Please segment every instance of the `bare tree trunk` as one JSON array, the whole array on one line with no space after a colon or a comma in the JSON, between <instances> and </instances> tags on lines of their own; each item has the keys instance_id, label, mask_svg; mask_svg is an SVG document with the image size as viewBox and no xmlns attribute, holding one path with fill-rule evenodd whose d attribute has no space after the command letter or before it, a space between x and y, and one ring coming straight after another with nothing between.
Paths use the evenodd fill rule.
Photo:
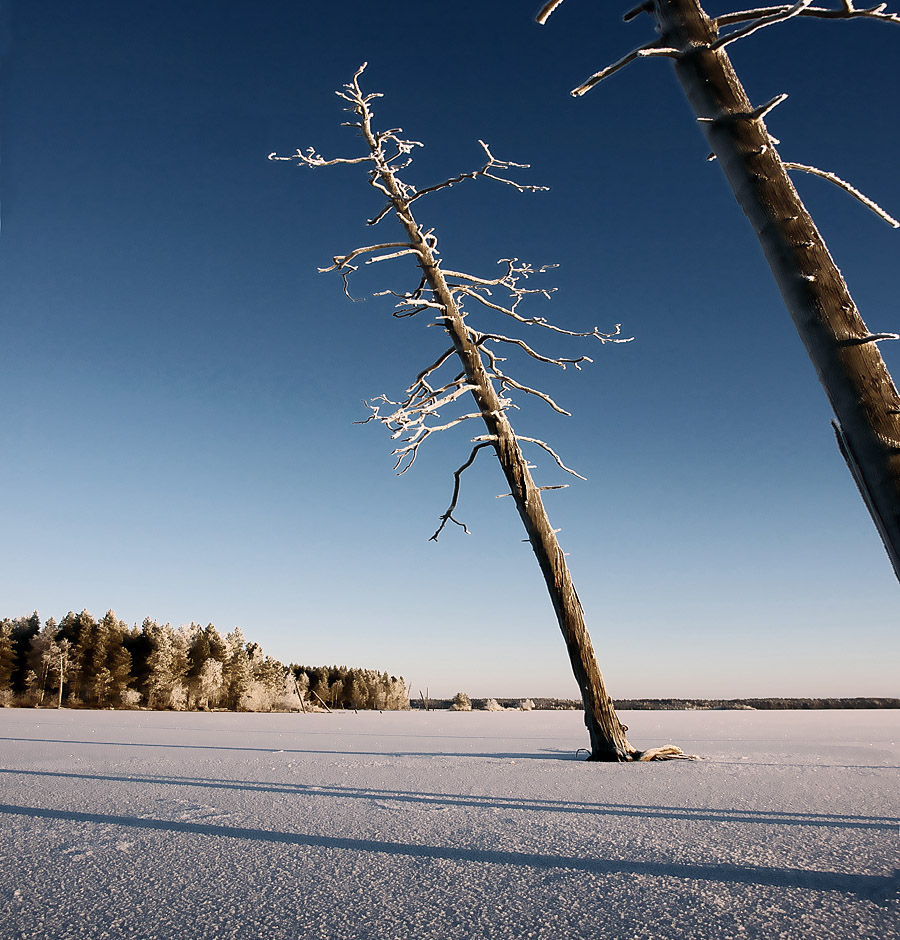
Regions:
<instances>
[{"instance_id":1,"label":"bare tree trunk","mask_svg":"<svg viewBox=\"0 0 900 940\"><path fill-rule=\"evenodd\" d=\"M896 574L900 579L900 397L877 347L877 338L868 331L824 242L797 193L762 119L774 103L755 110L742 86L723 47L714 48L717 30L697 0L652 0L647 8L655 17L663 45L680 51L673 68L737 199L754 228L784 300L837 417L834 426L841 449L880 534Z\"/></svg>"},{"instance_id":2,"label":"bare tree trunk","mask_svg":"<svg viewBox=\"0 0 900 940\"><path fill-rule=\"evenodd\" d=\"M564 556L546 513L539 490L532 478L526 461L495 388L485 369L480 352L466 328L455 298L434 255L430 241L412 215L406 195L401 191L393 171L381 157L380 146L365 114L361 131L375 159L376 171L409 238L409 244L415 248L426 282L445 312L443 322L464 369L475 399L545 580L582 697L591 746L589 759L596 761L629 761L639 759L639 752L626 740L626 728L619 721L597 664L581 607Z\"/></svg>"},{"instance_id":3,"label":"bare tree trunk","mask_svg":"<svg viewBox=\"0 0 900 940\"><path fill-rule=\"evenodd\" d=\"M523 323L538 324L569 336L591 336L606 343L614 334L570 332L538 318L529 320L514 311L527 293L546 293L516 287L517 277L535 273L528 264L515 268L515 260L506 259L508 275L490 281L442 268L437 256L435 235L424 230L413 216L411 205L417 198L479 175L513 185L521 191L542 188L522 186L496 172L521 165L495 160L486 144L481 143L488 161L483 168L419 191L401 181L397 173L410 163L408 155L418 143L398 137L399 129L374 132L369 101L381 95L363 95L358 82L364 64L340 95L360 118L348 126L358 127L370 153L361 157L326 159L310 148L285 158L270 153L270 159L295 160L312 167L370 162L369 183L389 200L369 224L374 225L391 212L406 232L407 242L389 242L357 249L346 255L336 256L330 270L338 270L344 278L357 268L353 260L368 254L367 264L413 254L423 275L417 290L406 293L387 292L401 299L396 316L410 316L427 309L437 309L436 318L451 339L452 346L408 387L406 402L392 402L382 395L381 399L397 411L383 416L372 404L373 416L391 429L395 438L407 431L397 464L411 465L421 442L432 432L446 429L468 419L482 419L488 434L472 438L476 445L467 461L457 472L453 499L433 539L453 518L461 475L482 448L494 449L542 572L582 696L590 744L590 761L642 761L689 757L673 745L638 751L628 741L598 668L580 604L566 562L544 508L540 489L534 482L519 443L522 439L540 445L564 465L544 442L517 437L506 415L510 402L501 396L505 384L544 399L556 410L565 414L546 394L518 383L496 367L502 360L483 345L489 341L515 343L536 359L563 366L590 360L585 356L575 360L544 357L520 340L468 328L458 296L472 298ZM426 418L470 391L478 410L437 427L424 425ZM426 380L455 354L464 369L452 381L436 389ZM486 299L499 284L509 289L515 299L509 308ZM429 704L427 695L422 697L427 711Z\"/></svg>"}]
</instances>

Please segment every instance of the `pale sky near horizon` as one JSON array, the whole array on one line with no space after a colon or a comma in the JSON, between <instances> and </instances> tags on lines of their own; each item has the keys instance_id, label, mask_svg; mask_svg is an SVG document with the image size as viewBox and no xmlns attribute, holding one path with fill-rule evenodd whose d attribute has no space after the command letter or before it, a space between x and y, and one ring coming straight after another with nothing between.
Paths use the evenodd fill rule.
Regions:
<instances>
[{"instance_id":1,"label":"pale sky near horizon","mask_svg":"<svg viewBox=\"0 0 900 940\"><path fill-rule=\"evenodd\" d=\"M559 291L531 309L575 330L621 324L629 345L564 348L595 358L583 371L519 368L574 414L566 419L533 402L512 417L519 433L547 439L588 482L569 480L538 454L538 483L573 483L548 498L611 692L616 697L898 695L897 581L834 442L827 404L749 228L715 165L666 61L639 61L576 101L567 90L652 36L649 19L620 23L628 4L567 0L543 29L532 22L537 3L483 2L306 5L293 2L1 2L0 351L5 406L0 421L0 617L114 609L121 619L236 626L283 662L359 665L398 674L431 695L577 695L565 651L538 570L495 466L486 458L465 474L459 514L473 534L454 529L429 542L469 446L465 427L429 444L410 473L395 478L386 431L352 423L366 417L362 399L397 395L444 346L424 320L393 320L384 298L349 304L336 277L317 273L337 253L397 233L386 219L374 235L363 223L381 207L359 167L311 170L265 159L311 145L329 156L360 153L334 92L366 60L365 88L384 93L375 120L425 143L406 177L420 187L481 165L480 137L503 159L532 164L521 180L552 187L530 195L491 182L465 183L417 203L419 219L437 230L446 267L489 275L502 256L561 265L542 277ZM898 216L900 28L868 23L795 22L734 45L732 56L754 102L790 93L768 122L785 158L835 171ZM900 332L897 280L900 234L822 179L796 180L872 331ZM403 258L360 277L355 295L415 285L415 268ZM900 344L881 344L890 368L900 375Z\"/></svg>"}]
</instances>

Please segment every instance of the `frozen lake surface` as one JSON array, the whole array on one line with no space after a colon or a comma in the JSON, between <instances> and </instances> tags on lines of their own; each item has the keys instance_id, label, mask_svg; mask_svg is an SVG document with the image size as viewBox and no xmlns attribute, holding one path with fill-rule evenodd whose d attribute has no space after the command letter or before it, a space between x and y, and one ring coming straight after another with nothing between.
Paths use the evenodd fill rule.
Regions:
<instances>
[{"instance_id":1,"label":"frozen lake surface","mask_svg":"<svg viewBox=\"0 0 900 940\"><path fill-rule=\"evenodd\" d=\"M630 712L621 715L637 748L674 742L705 761L626 765L587 764L574 758L586 739L580 714L571 712L425 713L283 715L0 710L0 940L267 938L415 940L530 938L666 938L817 938L900 938L900 713L891 711L749 712Z\"/></svg>"}]
</instances>

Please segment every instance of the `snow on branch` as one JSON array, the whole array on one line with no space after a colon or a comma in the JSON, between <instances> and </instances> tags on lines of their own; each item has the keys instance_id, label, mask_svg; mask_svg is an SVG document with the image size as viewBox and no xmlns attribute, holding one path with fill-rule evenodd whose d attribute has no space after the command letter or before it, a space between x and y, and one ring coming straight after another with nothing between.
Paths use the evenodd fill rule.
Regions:
<instances>
[{"instance_id":1,"label":"snow on branch","mask_svg":"<svg viewBox=\"0 0 900 940\"><path fill-rule=\"evenodd\" d=\"M394 243L383 243L371 246L367 246L355 249L346 255L338 255L333 257L333 264L327 267L317 269L320 273L324 273L345 268L358 269L349 263L362 254L394 248L404 249L398 252L366 261L368 263L411 253L419 254L418 249L409 243L397 242Z\"/></svg>"},{"instance_id":2,"label":"snow on branch","mask_svg":"<svg viewBox=\"0 0 900 940\"><path fill-rule=\"evenodd\" d=\"M476 345L480 347L487 341L499 342L514 345L520 348L531 357L539 361L557 365L564 370L567 365L572 365L576 370L580 370L580 364L584 362L594 362L589 356L581 356L576 358L554 357L545 356L537 352L522 340L515 337L510 337L493 333L481 333L470 329L472 338Z\"/></svg>"},{"instance_id":3,"label":"snow on branch","mask_svg":"<svg viewBox=\"0 0 900 940\"><path fill-rule=\"evenodd\" d=\"M719 36L709 47L714 50L723 48L731 43L749 36L761 29L801 16L835 19L868 18L900 25L900 16L886 12L887 3L881 3L872 7L856 8L853 0L841 0L840 9L813 6L813 0L798 0L792 4L764 7L723 15L712 19L717 31L724 27L733 26L737 27ZM656 39L635 49L617 61L595 73L569 93L576 97L583 95L597 84L640 58L663 56L678 58L682 55L682 50L664 46L661 39ZM549 0L538 13L536 19L539 24L544 25L563 0ZM647 0L625 14L623 18L626 22L645 12L652 12L654 7L653 0Z\"/></svg>"},{"instance_id":4,"label":"snow on branch","mask_svg":"<svg viewBox=\"0 0 900 940\"><path fill-rule=\"evenodd\" d=\"M676 59L682 53L677 49L662 45L661 40L654 40L632 51L616 62L595 73L584 82L569 93L573 96L579 98L601 81L627 66L636 59L657 56L665 56Z\"/></svg>"},{"instance_id":5,"label":"snow on branch","mask_svg":"<svg viewBox=\"0 0 900 940\"><path fill-rule=\"evenodd\" d=\"M413 290L381 289L375 296L395 297L393 317L406 318L428 310L451 344L418 373L399 402L382 395L366 403L370 413L361 423L378 422L388 429L394 442L395 471L402 475L414 465L421 446L433 435L479 418L487 433L471 438L474 449L455 473L452 500L432 538L436 540L449 521L467 529L455 516L462 476L482 448L493 447L500 461L519 460L526 478L530 468L515 441L535 444L551 456L560 468L575 475L548 443L533 437L516 437L505 414L516 406L510 396L514 391L540 399L559 414L568 415L548 394L521 382L500 368L505 358L497 353L497 346L513 347L533 359L563 368L593 361L589 356L559 357L544 355L520 338L495 332L481 332L470 327L462 303L471 297L480 310L498 313L528 327L538 327L562 336L595 339L602 344L628 342L617 325L612 332L571 330L550 322L546 317L523 315L518 307L535 293L549 300L555 288L529 286L528 279L557 265L533 266L516 258L501 258L499 275L484 277L444 268L437 249L437 236L415 220L411 207L419 198L468 180L483 178L502 183L524 194L548 189L516 181L513 171L528 168L527 164L497 159L484 141L478 140L486 159L480 169L458 175L420 190L400 178L419 142L403 138L401 128L373 129L371 102L381 95L365 94L358 83L364 64L338 94L357 118L344 124L356 130L371 152L365 157L327 159L311 148L288 157L270 156L276 160L293 160L312 168L348 163L369 163L368 183L386 198L386 203L368 223L373 225L392 214L404 230L404 240L367 245L333 257L332 264L319 271L338 271L344 282L344 291L349 298L348 277L361 266L412 256L418 265L418 282ZM531 494L558 487L538 487L528 478ZM471 395L476 409L468 410L461 400Z\"/></svg>"},{"instance_id":6,"label":"snow on branch","mask_svg":"<svg viewBox=\"0 0 900 940\"><path fill-rule=\"evenodd\" d=\"M471 297L487 308L503 314L525 325L536 326L567 336L582 338L591 337L603 343L610 342L618 343L629 342L632 338L620 337L621 325L617 324L612 332L602 332L596 327L589 331L574 331L557 326L543 317L525 317L517 312L518 305L530 295L539 294L549 300L556 288L525 288L518 285L519 280L526 280L535 273L544 273L558 265L544 265L536 271L529 263L519 263L517 258L499 260L498 263L507 265L507 270L497 278L491 279L480 278L470 274L442 269L445 279L449 277L448 286L454 295ZM507 306L493 302L490 287L504 287L513 302ZM461 280L469 283L452 283Z\"/></svg>"},{"instance_id":7,"label":"snow on branch","mask_svg":"<svg viewBox=\"0 0 900 940\"><path fill-rule=\"evenodd\" d=\"M900 222L889 214L880 206L849 183L842 179L832 172L822 170L814 167L792 162L784 162L785 168L800 171L826 179L851 195L894 228L900 228Z\"/></svg>"},{"instance_id":8,"label":"snow on branch","mask_svg":"<svg viewBox=\"0 0 900 940\"><path fill-rule=\"evenodd\" d=\"M752 21L746 25L730 32L716 40L710 47L715 50L722 48L735 41L746 37L765 27L785 21L799 15L812 4L813 0L798 0L793 6L781 8L776 12L761 17Z\"/></svg>"},{"instance_id":9,"label":"snow on branch","mask_svg":"<svg viewBox=\"0 0 900 940\"><path fill-rule=\"evenodd\" d=\"M495 180L512 186L520 192L528 192L549 191L549 187L544 186L520 184L516 181L497 175L490 171L495 170L501 172L512 168L521 169L528 169L531 165L499 160L494 157L486 143L479 138L478 142L484 151L488 160L481 169L467 173L463 173L437 184L418 191L409 200L409 204L423 196L442 189L451 187L455 184L468 179L475 179L482 177Z\"/></svg>"},{"instance_id":10,"label":"snow on branch","mask_svg":"<svg viewBox=\"0 0 900 940\"><path fill-rule=\"evenodd\" d=\"M497 378L504 389L511 387L523 392L539 398L546 402L553 410L565 416L571 416L571 412L567 411L558 405L548 394L520 383L509 376L502 373L495 365L492 370L493 376Z\"/></svg>"},{"instance_id":11,"label":"snow on branch","mask_svg":"<svg viewBox=\"0 0 900 940\"><path fill-rule=\"evenodd\" d=\"M548 453L555 461L560 468L566 472L584 481L586 478L565 465L559 455L547 444L544 441L534 438L516 435L516 440L532 443L540 447Z\"/></svg>"},{"instance_id":12,"label":"snow on branch","mask_svg":"<svg viewBox=\"0 0 900 940\"><path fill-rule=\"evenodd\" d=\"M793 16L814 17L822 19L844 20L855 18L867 18L900 25L900 16L885 12L888 4L882 3L875 6L861 9L855 7L852 0L841 0L840 9L807 6L790 15ZM713 20L716 28L752 21L761 21L770 17L786 13L794 9L791 5L767 7L721 15ZM736 31L726 35L726 40L735 35Z\"/></svg>"},{"instance_id":13,"label":"snow on branch","mask_svg":"<svg viewBox=\"0 0 900 940\"><path fill-rule=\"evenodd\" d=\"M562 4L563 0L549 0L549 2L545 3L536 16L537 23L541 25L545 25L547 21L554 11Z\"/></svg>"}]
</instances>

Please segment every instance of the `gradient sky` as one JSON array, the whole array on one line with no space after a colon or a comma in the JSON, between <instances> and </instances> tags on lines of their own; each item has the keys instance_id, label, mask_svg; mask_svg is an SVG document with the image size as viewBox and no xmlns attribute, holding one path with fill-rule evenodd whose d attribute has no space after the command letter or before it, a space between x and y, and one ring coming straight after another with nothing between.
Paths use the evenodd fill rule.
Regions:
<instances>
[{"instance_id":1,"label":"gradient sky","mask_svg":"<svg viewBox=\"0 0 900 940\"><path fill-rule=\"evenodd\" d=\"M495 464L486 458L466 474L459 514L471 528L427 541L450 497L453 471L469 452L465 427L429 444L410 473L395 478L386 431L352 424L367 414L361 400L400 392L445 344L422 320L395 320L383 298L349 304L336 276L316 273L332 256L374 239L364 223L380 206L359 167L311 170L265 159L312 145L329 156L361 153L333 92L366 60L365 88L384 93L375 120L425 142L407 178L421 187L481 165L480 137L502 158L532 164L521 180L552 188L529 196L480 180L418 202L418 218L438 231L445 266L489 275L502 256L561 265L544 278L560 290L531 309L575 330L622 323L631 344L583 349L596 360L580 373L524 364L519 374L553 394L574 416L524 406L512 420L519 433L545 438L589 481L546 497L586 612L601 667L614 696L897 695L897 585L884 551L834 443L827 404L750 230L703 141L667 61L640 61L576 101L567 90L651 36L649 19L620 23L628 3L569 0L542 29L533 22L534 2L374 3L46 0L2 5L2 189L0 371L5 405L0 422L0 616L115 610L121 619L237 626L283 662L359 665L393 672L433 695L577 695L563 644L535 563ZM898 214L900 30L875 23L794 22L732 46L734 62L755 102L790 93L768 122L785 158L836 172ZM797 181L872 331L897 331L900 235L830 184L808 176ZM360 277L356 294L415 284L413 265L404 259ZM538 483L568 482L550 461L536 456ZM900 375L900 344L884 343L889 368ZM386 219L379 237L398 237Z\"/></svg>"}]
</instances>

